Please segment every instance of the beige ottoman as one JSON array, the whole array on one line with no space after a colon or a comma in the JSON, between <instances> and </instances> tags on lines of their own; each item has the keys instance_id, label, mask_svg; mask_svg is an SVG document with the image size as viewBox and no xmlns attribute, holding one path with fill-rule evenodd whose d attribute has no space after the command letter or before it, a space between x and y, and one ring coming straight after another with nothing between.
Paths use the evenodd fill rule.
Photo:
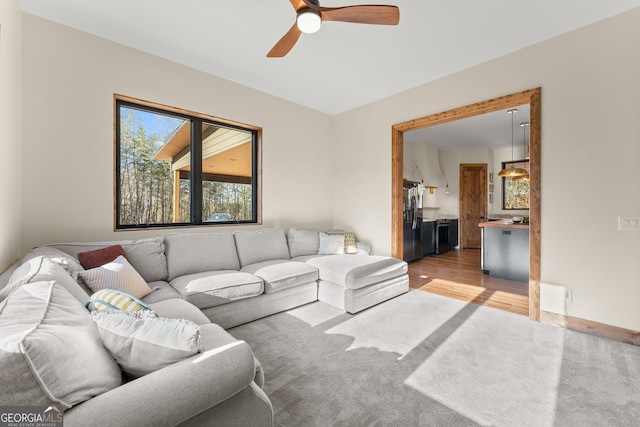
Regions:
<instances>
[{"instance_id":1,"label":"beige ottoman","mask_svg":"<svg viewBox=\"0 0 640 427\"><path fill-rule=\"evenodd\" d=\"M318 299L324 302L353 314L394 297L407 292L409 288L408 268L407 263L396 258L381 256L343 255L328 255L315 257L305 261L309 264L317 268L319 272L318 291Z\"/></svg>"}]
</instances>

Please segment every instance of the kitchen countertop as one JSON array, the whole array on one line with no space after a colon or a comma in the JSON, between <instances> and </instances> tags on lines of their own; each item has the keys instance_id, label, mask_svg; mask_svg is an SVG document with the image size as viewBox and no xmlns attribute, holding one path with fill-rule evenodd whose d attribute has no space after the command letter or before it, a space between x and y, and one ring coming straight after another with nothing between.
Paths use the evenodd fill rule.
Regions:
<instances>
[{"instance_id":1,"label":"kitchen countertop","mask_svg":"<svg viewBox=\"0 0 640 427\"><path fill-rule=\"evenodd\" d=\"M529 224L518 223L514 223L510 220L502 219L503 220L485 222L479 223L478 226L482 228L489 227L502 228L527 229L529 228Z\"/></svg>"}]
</instances>

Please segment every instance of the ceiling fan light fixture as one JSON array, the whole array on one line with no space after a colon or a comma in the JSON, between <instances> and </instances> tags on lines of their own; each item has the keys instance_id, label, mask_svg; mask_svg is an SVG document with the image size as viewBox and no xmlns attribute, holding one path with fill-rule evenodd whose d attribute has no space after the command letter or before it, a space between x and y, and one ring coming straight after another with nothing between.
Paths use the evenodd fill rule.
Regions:
<instances>
[{"instance_id":1,"label":"ceiling fan light fixture","mask_svg":"<svg viewBox=\"0 0 640 427\"><path fill-rule=\"evenodd\" d=\"M309 8L305 8L298 13L297 18L297 25L299 30L304 33L308 33L308 34L317 32L321 27L322 20L319 12Z\"/></svg>"}]
</instances>

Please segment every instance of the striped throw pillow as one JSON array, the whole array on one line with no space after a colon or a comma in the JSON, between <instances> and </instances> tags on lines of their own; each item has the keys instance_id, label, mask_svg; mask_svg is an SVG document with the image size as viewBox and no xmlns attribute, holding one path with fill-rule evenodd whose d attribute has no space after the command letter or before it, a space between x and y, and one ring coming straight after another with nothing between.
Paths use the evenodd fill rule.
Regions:
<instances>
[{"instance_id":1,"label":"striped throw pillow","mask_svg":"<svg viewBox=\"0 0 640 427\"><path fill-rule=\"evenodd\" d=\"M86 304L87 309L92 312L96 310L110 310L115 309L124 311L133 312L140 310L151 310L150 306L149 306L137 298L124 292L110 289L103 289L93 294Z\"/></svg>"}]
</instances>

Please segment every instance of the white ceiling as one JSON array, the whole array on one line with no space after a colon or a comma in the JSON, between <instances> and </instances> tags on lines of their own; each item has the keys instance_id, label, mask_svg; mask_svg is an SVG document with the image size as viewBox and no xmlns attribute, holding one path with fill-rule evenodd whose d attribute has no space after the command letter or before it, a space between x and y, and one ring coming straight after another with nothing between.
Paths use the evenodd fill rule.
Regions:
<instances>
[{"instance_id":1,"label":"white ceiling","mask_svg":"<svg viewBox=\"0 0 640 427\"><path fill-rule=\"evenodd\" d=\"M495 149L512 145L512 117L513 119L513 141L516 146L522 146L525 136L524 129L519 125L524 122L529 123L530 106L526 104L517 107L513 117L507 113L508 109L498 111L442 124L404 133L402 138L405 143L412 143L429 142L443 148L470 148L479 147ZM527 132L526 137L529 141L529 136Z\"/></svg>"},{"instance_id":2,"label":"white ceiling","mask_svg":"<svg viewBox=\"0 0 640 427\"><path fill-rule=\"evenodd\" d=\"M640 0L388 0L366 0L367 4L392 4L400 7L400 25L384 26L326 22L317 34L303 34L294 49L285 58L266 58L266 54L295 21L294 9L288 0L20 0L22 10L253 88L332 115L338 114L467 68L635 7L640 7ZM357 0L322 0L321 6L330 7L359 4Z\"/></svg>"}]
</instances>

